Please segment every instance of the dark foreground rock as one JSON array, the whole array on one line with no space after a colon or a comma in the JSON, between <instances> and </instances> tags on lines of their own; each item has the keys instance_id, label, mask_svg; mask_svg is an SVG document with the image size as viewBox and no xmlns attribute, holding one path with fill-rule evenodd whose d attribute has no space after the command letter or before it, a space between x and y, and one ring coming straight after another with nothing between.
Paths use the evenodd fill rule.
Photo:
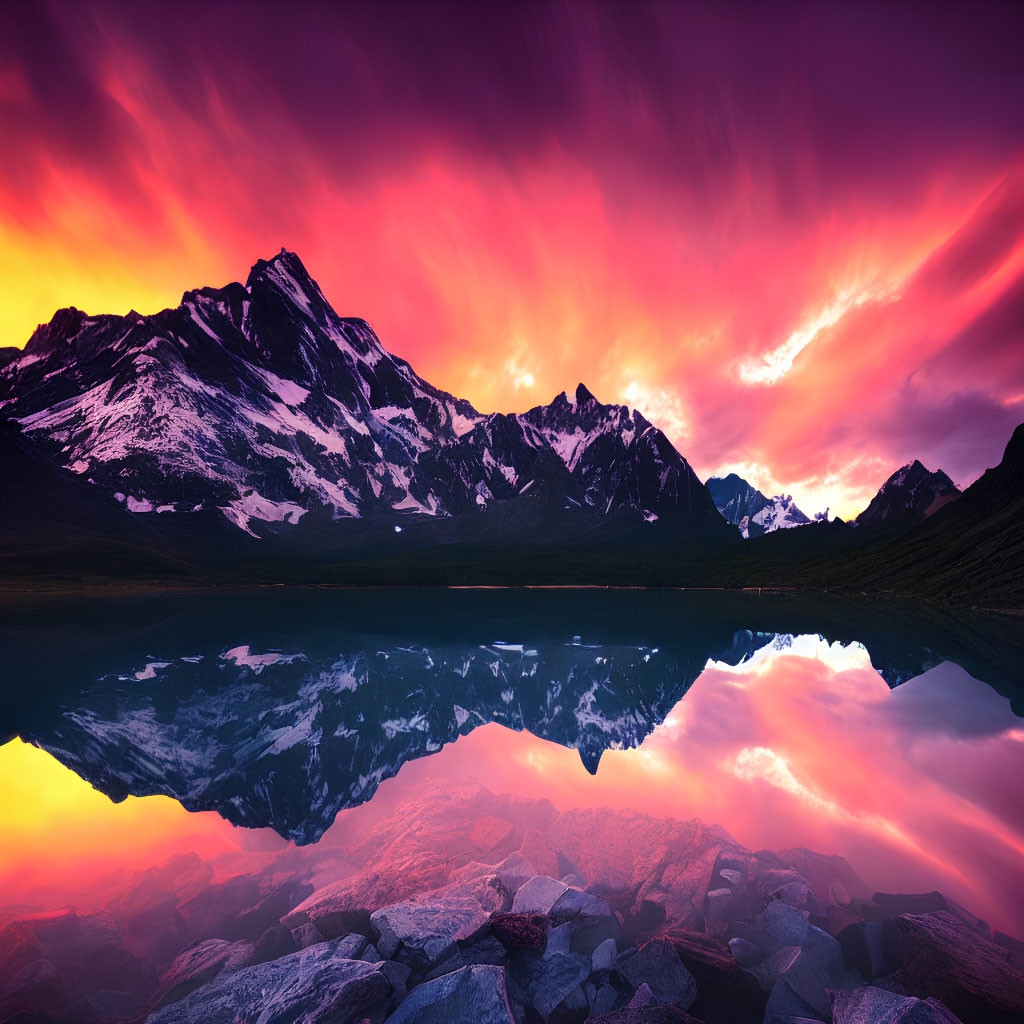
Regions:
<instances>
[{"instance_id":1,"label":"dark foreground rock","mask_svg":"<svg viewBox=\"0 0 1024 1024\"><path fill-rule=\"evenodd\" d=\"M710 936L698 932L678 931L669 935L682 962L694 979L696 986L696 998L687 1011L707 1024L760 1024L764 1016L766 996L754 978L737 964L729 947Z\"/></svg>"},{"instance_id":2,"label":"dark foreground rock","mask_svg":"<svg viewBox=\"0 0 1024 1024\"><path fill-rule=\"evenodd\" d=\"M958 917L946 911L917 915L901 915L893 924L893 940L900 968L885 979L885 987L907 995L938 998L966 1024L1017 1024L1024 1019L1024 974L1012 965L1009 951L981 935Z\"/></svg>"},{"instance_id":3,"label":"dark foreground rock","mask_svg":"<svg viewBox=\"0 0 1024 1024\"><path fill-rule=\"evenodd\" d=\"M683 1010L688 1009L696 998L697 990L695 980L682 963L675 948L668 938L653 939L638 949L625 952L616 960L615 968L634 990L646 984L652 994L654 1004L659 1006L672 1005Z\"/></svg>"},{"instance_id":4,"label":"dark foreground rock","mask_svg":"<svg viewBox=\"0 0 1024 1024\"><path fill-rule=\"evenodd\" d=\"M333 1024L361 1024L365 1021L382 1022L388 1010L394 987L381 965L346 959L340 954L344 939L317 945L274 961L219 975L185 998L157 1011L148 1018L148 1024L235 1024L239 1021L259 1020L263 1024L319 1024L328 1020Z\"/></svg>"},{"instance_id":5,"label":"dark foreground rock","mask_svg":"<svg viewBox=\"0 0 1024 1024\"><path fill-rule=\"evenodd\" d=\"M371 916L370 923L377 937L376 945L382 956L397 959L415 968L429 968L450 956L458 943L471 942L482 935L488 926L492 915L506 911L511 906L511 893L495 875L468 882L454 884L375 911Z\"/></svg>"},{"instance_id":6,"label":"dark foreground rock","mask_svg":"<svg viewBox=\"0 0 1024 1024\"><path fill-rule=\"evenodd\" d=\"M414 989L388 1020L390 1024L515 1024L509 1004L504 967L479 965L467 967L427 982Z\"/></svg>"},{"instance_id":7,"label":"dark foreground rock","mask_svg":"<svg viewBox=\"0 0 1024 1024\"><path fill-rule=\"evenodd\" d=\"M957 1017L939 1001L930 998L922 1000L912 997L901 996L876 987L865 986L850 992L838 992L833 994L833 1024L960 1024Z\"/></svg>"}]
</instances>

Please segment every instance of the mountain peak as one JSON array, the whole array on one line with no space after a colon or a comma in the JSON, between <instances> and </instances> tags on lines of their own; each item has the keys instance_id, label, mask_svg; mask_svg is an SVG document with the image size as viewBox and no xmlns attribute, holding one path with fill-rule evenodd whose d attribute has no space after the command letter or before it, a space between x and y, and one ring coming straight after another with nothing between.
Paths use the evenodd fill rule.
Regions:
<instances>
[{"instance_id":1,"label":"mountain peak","mask_svg":"<svg viewBox=\"0 0 1024 1024\"><path fill-rule=\"evenodd\" d=\"M906 527L929 516L961 493L946 473L941 470L931 471L916 459L901 467L885 481L868 506L856 519L857 524L879 527Z\"/></svg>"},{"instance_id":2,"label":"mountain peak","mask_svg":"<svg viewBox=\"0 0 1024 1024\"><path fill-rule=\"evenodd\" d=\"M258 259L251 269L247 281L247 288L256 280L265 280L269 279L279 283L286 280L290 280L301 287L307 284L316 290L316 286L300 258L297 254L282 247L280 251L268 260Z\"/></svg>"},{"instance_id":3,"label":"mountain peak","mask_svg":"<svg viewBox=\"0 0 1024 1024\"><path fill-rule=\"evenodd\" d=\"M48 324L39 324L24 347L24 353L28 355L47 356L61 344L65 344L81 330L86 314L73 306L56 310Z\"/></svg>"},{"instance_id":4,"label":"mountain peak","mask_svg":"<svg viewBox=\"0 0 1024 1024\"><path fill-rule=\"evenodd\" d=\"M584 405L590 402L597 402L595 397L582 382L578 384L575 393L575 405L580 406Z\"/></svg>"}]
</instances>

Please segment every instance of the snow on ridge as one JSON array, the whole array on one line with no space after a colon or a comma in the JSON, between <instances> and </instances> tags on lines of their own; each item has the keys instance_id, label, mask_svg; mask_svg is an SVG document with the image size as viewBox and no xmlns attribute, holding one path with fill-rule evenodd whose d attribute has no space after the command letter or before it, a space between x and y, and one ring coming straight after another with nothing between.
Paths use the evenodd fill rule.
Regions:
<instances>
[{"instance_id":1,"label":"snow on ridge","mask_svg":"<svg viewBox=\"0 0 1024 1024\"><path fill-rule=\"evenodd\" d=\"M289 501L275 502L262 496L258 491L253 490L224 506L217 506L236 526L255 537L259 536L249 528L250 522L253 518L269 522L287 522L293 524L297 523L307 510L301 506Z\"/></svg>"},{"instance_id":2,"label":"snow on ridge","mask_svg":"<svg viewBox=\"0 0 1024 1024\"><path fill-rule=\"evenodd\" d=\"M272 651L261 654L253 654L249 645L242 645L222 652L220 656L222 660L233 663L238 667L250 668L258 676L267 666L277 664L290 664L297 661L305 661L306 657L303 653L287 654Z\"/></svg>"}]
</instances>

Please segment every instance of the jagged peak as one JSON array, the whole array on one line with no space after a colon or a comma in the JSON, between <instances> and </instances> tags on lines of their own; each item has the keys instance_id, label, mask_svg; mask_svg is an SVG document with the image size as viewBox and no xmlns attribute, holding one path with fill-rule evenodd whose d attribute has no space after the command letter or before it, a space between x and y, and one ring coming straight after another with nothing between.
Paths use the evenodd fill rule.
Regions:
<instances>
[{"instance_id":1,"label":"jagged peak","mask_svg":"<svg viewBox=\"0 0 1024 1024\"><path fill-rule=\"evenodd\" d=\"M25 346L24 351L26 355L49 355L62 342L66 343L81 330L86 314L72 305L57 310L48 323L38 325Z\"/></svg>"},{"instance_id":2,"label":"jagged peak","mask_svg":"<svg viewBox=\"0 0 1024 1024\"><path fill-rule=\"evenodd\" d=\"M581 406L591 402L598 404L597 400L593 394L587 388L582 382L577 385L574 397L576 406Z\"/></svg>"},{"instance_id":3,"label":"jagged peak","mask_svg":"<svg viewBox=\"0 0 1024 1024\"><path fill-rule=\"evenodd\" d=\"M322 292L296 253L282 247L281 251L268 260L258 259L250 270L245 287L251 293L255 285L268 284L280 290L291 291L294 287L307 299L316 299L323 300Z\"/></svg>"}]
</instances>

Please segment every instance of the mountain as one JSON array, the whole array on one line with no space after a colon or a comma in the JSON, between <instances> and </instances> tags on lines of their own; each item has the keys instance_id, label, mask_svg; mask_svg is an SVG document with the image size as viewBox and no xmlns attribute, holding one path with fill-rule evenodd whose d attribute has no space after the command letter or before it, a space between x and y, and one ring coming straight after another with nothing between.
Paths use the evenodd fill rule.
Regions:
<instances>
[{"instance_id":1,"label":"mountain","mask_svg":"<svg viewBox=\"0 0 1024 1024\"><path fill-rule=\"evenodd\" d=\"M1016 427L999 464L987 471L955 500L947 499L938 509L894 539L876 543L860 551L845 571L858 576L863 586L892 589L987 607L1024 607L1024 423Z\"/></svg>"},{"instance_id":2,"label":"mountain","mask_svg":"<svg viewBox=\"0 0 1024 1024\"><path fill-rule=\"evenodd\" d=\"M724 478L711 477L707 482L707 486L717 507L726 520L739 527L744 539L780 530L808 524L812 521L796 505L790 495L779 495L769 498L733 472Z\"/></svg>"},{"instance_id":3,"label":"mountain","mask_svg":"<svg viewBox=\"0 0 1024 1024\"><path fill-rule=\"evenodd\" d=\"M930 472L919 460L914 460L893 474L881 487L868 506L856 519L857 525L889 529L905 528L923 520L960 495L960 491L943 471Z\"/></svg>"},{"instance_id":4,"label":"mountain","mask_svg":"<svg viewBox=\"0 0 1024 1024\"><path fill-rule=\"evenodd\" d=\"M724 551L695 566L678 566L675 571L682 577L715 586L766 586L910 596L982 608L1024 609L1024 423L1015 429L1000 463L983 474L955 500L947 500L927 517L920 515L904 529L885 528L884 524L903 521L905 506L878 525L845 524L839 520L813 524L805 530L757 538L737 551ZM919 491L926 509L936 500Z\"/></svg>"},{"instance_id":5,"label":"mountain","mask_svg":"<svg viewBox=\"0 0 1024 1024\"><path fill-rule=\"evenodd\" d=\"M520 415L480 414L467 402L427 384L406 362L387 353L365 320L338 317L296 255L283 250L273 260L256 262L245 283L185 292L180 306L151 315L89 316L74 308L64 309L35 331L24 350L0 368L0 414L17 422L44 455L123 504L132 513L159 516L216 511L254 538L286 534L296 525L368 520L396 527L424 518L461 521L503 503L541 507L563 525L606 519L640 528L659 522L679 538L727 541L734 533L719 514L707 490L661 431L626 406L600 404L584 386Z\"/></svg>"}]
</instances>

